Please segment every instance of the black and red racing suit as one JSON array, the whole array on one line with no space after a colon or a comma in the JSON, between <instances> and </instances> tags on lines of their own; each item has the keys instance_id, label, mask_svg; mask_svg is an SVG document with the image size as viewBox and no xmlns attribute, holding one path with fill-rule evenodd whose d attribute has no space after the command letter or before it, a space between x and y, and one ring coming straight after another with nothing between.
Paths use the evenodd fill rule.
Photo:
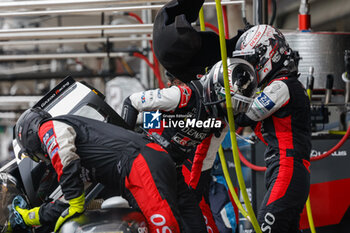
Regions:
<instances>
[{"instance_id":1,"label":"black and red racing suit","mask_svg":"<svg viewBox=\"0 0 350 233\"><path fill-rule=\"evenodd\" d=\"M150 232L183 232L182 219L178 208L176 184L177 182L176 169L172 160L166 151L157 144L150 141L143 136L117 126L79 116L66 115L50 119L41 125L39 129L39 137L50 158L54 168L58 175L58 179L65 199L69 200L81 195L83 191L83 182L80 175L83 167L87 176L93 181L99 182L128 200L130 205L141 210L147 220ZM39 212L40 219L57 219L60 214L52 205L43 205Z\"/></svg>"},{"instance_id":2,"label":"black and red racing suit","mask_svg":"<svg viewBox=\"0 0 350 233\"><path fill-rule=\"evenodd\" d=\"M275 233L285 232L286 233L298 232L300 214L308 197L310 182L309 166L311 145L310 105L308 97L304 87L298 80L296 74L292 74L285 76L280 76L272 80L254 100L249 111L235 116L235 122L241 126L253 126L255 133L267 146L265 153L265 161L267 168L265 175L266 193L258 213L258 219L262 232Z\"/></svg>"},{"instance_id":3,"label":"black and red racing suit","mask_svg":"<svg viewBox=\"0 0 350 233\"><path fill-rule=\"evenodd\" d=\"M171 144L166 149L177 164L183 164L182 171L186 182L195 192L198 201L207 224L207 228L211 228L211 232L218 232L217 228L210 210L208 198L209 184L211 177L210 172L216 157L216 153L228 130L228 125L220 120L221 128L207 127L183 127L172 125L168 127L170 123L168 121L182 120L188 118L204 121L210 119L201 102L201 83L197 80L186 85L174 86L167 88L150 90L133 94L125 100L123 110L122 116L126 122L133 126L136 120L136 116L139 112L160 110L163 115L172 115L176 118L163 117L160 129L149 129L149 132L154 135L154 133L158 134ZM193 218L193 214L187 212L187 219ZM211 121L217 120L212 117ZM136 111L131 110L136 108Z\"/></svg>"}]
</instances>

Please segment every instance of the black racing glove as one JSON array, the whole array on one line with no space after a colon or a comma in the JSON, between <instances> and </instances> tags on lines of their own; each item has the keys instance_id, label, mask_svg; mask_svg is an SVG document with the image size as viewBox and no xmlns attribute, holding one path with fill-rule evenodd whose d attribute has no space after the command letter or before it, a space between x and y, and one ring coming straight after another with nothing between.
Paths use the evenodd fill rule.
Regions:
<instances>
[{"instance_id":1,"label":"black racing glove","mask_svg":"<svg viewBox=\"0 0 350 233\"><path fill-rule=\"evenodd\" d=\"M127 97L124 102L123 104L122 113L121 115L124 120L131 129L134 129L136 124L138 113L139 113L136 108L133 107L131 101L129 97Z\"/></svg>"}]
</instances>

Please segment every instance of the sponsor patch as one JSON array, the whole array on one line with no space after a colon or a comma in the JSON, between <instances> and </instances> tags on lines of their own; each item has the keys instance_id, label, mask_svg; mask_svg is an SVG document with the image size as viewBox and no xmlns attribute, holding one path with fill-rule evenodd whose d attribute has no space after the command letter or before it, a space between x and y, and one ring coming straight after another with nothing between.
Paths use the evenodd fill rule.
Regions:
<instances>
[{"instance_id":1,"label":"sponsor patch","mask_svg":"<svg viewBox=\"0 0 350 233\"><path fill-rule=\"evenodd\" d=\"M43 137L43 142L46 146L48 139L50 139L50 138L53 134L53 129L51 128L48 132L47 131Z\"/></svg>"},{"instance_id":2,"label":"sponsor patch","mask_svg":"<svg viewBox=\"0 0 350 233\"><path fill-rule=\"evenodd\" d=\"M261 93L261 95L257 98L260 104L266 108L267 110L271 110L275 105L275 104L265 93Z\"/></svg>"},{"instance_id":3,"label":"sponsor patch","mask_svg":"<svg viewBox=\"0 0 350 233\"><path fill-rule=\"evenodd\" d=\"M52 138L51 136L51 140L50 138L45 145L46 145L46 148L49 148L51 144L55 141L56 138L53 136Z\"/></svg>"},{"instance_id":4,"label":"sponsor patch","mask_svg":"<svg viewBox=\"0 0 350 233\"><path fill-rule=\"evenodd\" d=\"M141 102L142 104L146 102L145 93L146 92L142 92L141 98Z\"/></svg>"},{"instance_id":5,"label":"sponsor patch","mask_svg":"<svg viewBox=\"0 0 350 233\"><path fill-rule=\"evenodd\" d=\"M248 112L248 114L251 118L255 120L258 119L265 114L265 112L254 100L253 104L253 108L252 106L251 111ZM255 118L252 118L253 117Z\"/></svg>"},{"instance_id":6,"label":"sponsor patch","mask_svg":"<svg viewBox=\"0 0 350 233\"><path fill-rule=\"evenodd\" d=\"M56 140L55 139L55 137L51 137L54 138L54 140L51 145L47 147L49 152L50 151L51 151L58 145Z\"/></svg>"},{"instance_id":7,"label":"sponsor patch","mask_svg":"<svg viewBox=\"0 0 350 233\"><path fill-rule=\"evenodd\" d=\"M53 156L57 153L59 148L57 146L56 148L52 150L49 154L50 154L50 155L51 160Z\"/></svg>"},{"instance_id":8,"label":"sponsor patch","mask_svg":"<svg viewBox=\"0 0 350 233\"><path fill-rule=\"evenodd\" d=\"M192 147L199 145L202 142L195 140L194 140L188 137L184 136L180 134L177 134L172 137L172 139L173 141L181 145L181 146Z\"/></svg>"},{"instance_id":9,"label":"sponsor patch","mask_svg":"<svg viewBox=\"0 0 350 233\"><path fill-rule=\"evenodd\" d=\"M180 102L179 107L180 108L187 106L187 105L189 101L192 93L192 91L189 87L183 86L179 86L179 87L181 94Z\"/></svg>"}]
</instances>

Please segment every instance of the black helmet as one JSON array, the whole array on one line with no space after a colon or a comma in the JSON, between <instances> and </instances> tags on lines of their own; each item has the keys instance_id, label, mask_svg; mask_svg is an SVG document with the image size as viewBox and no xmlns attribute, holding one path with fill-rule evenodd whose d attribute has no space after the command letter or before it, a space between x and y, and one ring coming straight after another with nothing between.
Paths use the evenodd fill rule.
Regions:
<instances>
[{"instance_id":1,"label":"black helmet","mask_svg":"<svg viewBox=\"0 0 350 233\"><path fill-rule=\"evenodd\" d=\"M258 25L251 28L241 35L236 44L236 49L231 56L236 57L242 57L248 61L254 66L259 87L260 86L268 81L277 74L281 72L297 72L297 67L299 59L289 46L283 34L277 29L269 25Z\"/></svg>"},{"instance_id":2,"label":"black helmet","mask_svg":"<svg viewBox=\"0 0 350 233\"><path fill-rule=\"evenodd\" d=\"M37 162L41 159L44 159L43 155L44 153L43 148L42 150L40 139L38 135L39 125L46 119L51 118L51 115L47 112L39 108L30 108L23 113L18 120L15 126L15 137L21 149L21 153L25 154L32 159Z\"/></svg>"},{"instance_id":3,"label":"black helmet","mask_svg":"<svg viewBox=\"0 0 350 233\"><path fill-rule=\"evenodd\" d=\"M256 89L257 85L256 77L254 73L254 69L250 63L243 59L235 58L229 58L227 61L227 65L232 105L235 112L246 112L249 107ZM209 114L214 117L225 117L226 115L225 91L223 71L222 61L218 61L204 77L204 106Z\"/></svg>"}]
</instances>

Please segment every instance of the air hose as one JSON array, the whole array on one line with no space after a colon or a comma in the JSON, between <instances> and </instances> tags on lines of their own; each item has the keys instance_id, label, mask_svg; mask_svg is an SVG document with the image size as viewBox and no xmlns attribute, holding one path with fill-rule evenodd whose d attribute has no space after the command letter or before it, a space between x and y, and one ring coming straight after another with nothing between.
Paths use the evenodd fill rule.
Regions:
<instances>
[{"instance_id":1,"label":"air hose","mask_svg":"<svg viewBox=\"0 0 350 233\"><path fill-rule=\"evenodd\" d=\"M248 167L255 171L266 171L266 167L262 166L258 166L251 163L245 158L239 149L238 150L240 159L244 165L245 164Z\"/></svg>"},{"instance_id":2,"label":"air hose","mask_svg":"<svg viewBox=\"0 0 350 233\"><path fill-rule=\"evenodd\" d=\"M245 204L252 224L254 229L258 233L262 233L260 228L254 212L248 196L243 176L239 157L237 144L235 132L235 127L233 113L231 98L228 76L227 63L227 56L225 35L223 22L223 18L221 2L220 0L215 0L216 4L217 18L219 29L220 44L221 54L223 69L225 91L226 101L228 118L231 138L233 157L234 160L236 173L239 185L243 198Z\"/></svg>"},{"instance_id":3,"label":"air hose","mask_svg":"<svg viewBox=\"0 0 350 233\"><path fill-rule=\"evenodd\" d=\"M333 148L326 152L321 155L314 157L313 157L309 160L314 161L320 160L327 157L340 148L346 141L350 134L350 126L349 126L345 134L342 138Z\"/></svg>"},{"instance_id":4,"label":"air hose","mask_svg":"<svg viewBox=\"0 0 350 233\"><path fill-rule=\"evenodd\" d=\"M224 28L225 34L225 38L228 39L229 39L229 27L228 23L227 10L227 6L223 6L222 8L223 14Z\"/></svg>"},{"instance_id":5,"label":"air hose","mask_svg":"<svg viewBox=\"0 0 350 233\"><path fill-rule=\"evenodd\" d=\"M165 87L164 82L163 84L161 76L159 72L155 66L155 65L152 64L146 56L138 52L134 52L132 55L135 57L139 58L145 61L147 65L151 68L158 81L159 87L161 89Z\"/></svg>"},{"instance_id":6,"label":"air hose","mask_svg":"<svg viewBox=\"0 0 350 233\"><path fill-rule=\"evenodd\" d=\"M350 134L350 126L349 126L346 132L340 141L332 148L326 152L318 156L310 158L310 161L315 161L323 159L327 157L340 148L346 141ZM244 164L248 167L256 171L265 171L266 169L266 167L262 166L258 166L251 163L240 153L240 157L243 164Z\"/></svg>"},{"instance_id":7,"label":"air hose","mask_svg":"<svg viewBox=\"0 0 350 233\"><path fill-rule=\"evenodd\" d=\"M205 23L205 27L208 27L209 28L216 33L219 34L219 32L217 28L217 26L216 28L213 24L206 22Z\"/></svg>"}]
</instances>

